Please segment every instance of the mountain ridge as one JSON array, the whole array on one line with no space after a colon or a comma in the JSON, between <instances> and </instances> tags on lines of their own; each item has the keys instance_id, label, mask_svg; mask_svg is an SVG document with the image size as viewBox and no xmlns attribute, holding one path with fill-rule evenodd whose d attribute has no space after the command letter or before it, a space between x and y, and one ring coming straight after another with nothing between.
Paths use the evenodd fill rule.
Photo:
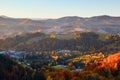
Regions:
<instances>
[{"instance_id":1,"label":"mountain ridge","mask_svg":"<svg viewBox=\"0 0 120 80\"><path fill-rule=\"evenodd\" d=\"M63 17L56 19L51 19L39 20L35 20L27 18L16 18L8 17L3 15L1 16L0 17L0 35L14 34L18 34L20 32L26 33L35 31L40 30L41 30L41 32L48 34L52 33L61 34L65 34L63 33L69 34L73 33L77 31L84 32L90 31L94 32L98 32L108 34L106 33L115 34L120 34L120 17L117 17L105 15L100 16L86 17L70 16Z\"/></svg>"}]
</instances>

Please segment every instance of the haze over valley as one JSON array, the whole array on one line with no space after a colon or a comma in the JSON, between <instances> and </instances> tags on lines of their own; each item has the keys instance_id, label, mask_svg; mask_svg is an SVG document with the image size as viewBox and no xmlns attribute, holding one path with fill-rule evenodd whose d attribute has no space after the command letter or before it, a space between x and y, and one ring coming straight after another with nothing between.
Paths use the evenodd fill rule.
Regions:
<instances>
[{"instance_id":1,"label":"haze over valley","mask_svg":"<svg viewBox=\"0 0 120 80\"><path fill-rule=\"evenodd\" d=\"M0 0L0 80L120 80L120 8L120 0Z\"/></svg>"},{"instance_id":2,"label":"haze over valley","mask_svg":"<svg viewBox=\"0 0 120 80\"><path fill-rule=\"evenodd\" d=\"M120 34L120 17L115 17L105 15L101 16L97 16L86 18L74 16L64 17L56 19L39 20L34 20L26 18L13 18L4 16L0 16L0 35L2 39L2 36L7 37L16 35L24 33L35 32L42 32L46 34L54 33L57 34L71 34L75 32L97 32L107 34Z\"/></svg>"}]
</instances>

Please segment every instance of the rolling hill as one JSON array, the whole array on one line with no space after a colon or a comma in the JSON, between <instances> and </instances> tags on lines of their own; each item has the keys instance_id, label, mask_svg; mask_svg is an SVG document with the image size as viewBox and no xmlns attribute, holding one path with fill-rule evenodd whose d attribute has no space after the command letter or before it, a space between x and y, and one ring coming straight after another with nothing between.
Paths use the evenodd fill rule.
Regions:
<instances>
[{"instance_id":1,"label":"rolling hill","mask_svg":"<svg viewBox=\"0 0 120 80\"><path fill-rule=\"evenodd\" d=\"M24 18L13 18L4 16L0 16L0 35L3 35L0 37L11 36L24 33L33 32L37 32L37 31L46 33L47 34L53 33L60 34L68 34L76 32L92 32L90 31L103 33L107 34L105 33L110 33L119 34L120 32L120 17L115 17L104 15L102 16L96 16L88 18L79 17L75 16L69 16L56 19L35 20Z\"/></svg>"}]
</instances>

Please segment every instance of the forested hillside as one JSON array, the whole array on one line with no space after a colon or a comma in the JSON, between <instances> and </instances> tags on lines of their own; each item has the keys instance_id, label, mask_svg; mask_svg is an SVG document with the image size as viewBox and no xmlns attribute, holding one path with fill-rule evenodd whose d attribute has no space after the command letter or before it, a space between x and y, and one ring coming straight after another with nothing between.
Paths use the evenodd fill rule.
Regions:
<instances>
[{"instance_id":1,"label":"forested hillside","mask_svg":"<svg viewBox=\"0 0 120 80\"><path fill-rule=\"evenodd\" d=\"M44 73L40 70L39 72L37 69L37 71L34 69L26 67L26 65L17 65L19 64L15 61L10 60L12 59L8 59L10 58L2 55L0 55L0 80L45 80Z\"/></svg>"},{"instance_id":2,"label":"forested hillside","mask_svg":"<svg viewBox=\"0 0 120 80\"><path fill-rule=\"evenodd\" d=\"M81 71L72 71L68 70L52 71L52 72L50 71L46 73L47 79L48 80L120 80L120 53L117 53L110 55L106 58L102 59L101 61L95 62L92 64L87 66L85 70Z\"/></svg>"},{"instance_id":3,"label":"forested hillside","mask_svg":"<svg viewBox=\"0 0 120 80\"><path fill-rule=\"evenodd\" d=\"M74 50L78 50L84 53L92 53L99 52L108 53L112 53L116 52L120 50L120 37L119 35L111 34L103 34L90 32L80 33L79 32L72 35L71 38L65 38L67 39L60 37L58 36L60 35L55 34L45 35L47 34L36 32L38 33L30 33L19 35L18 35L15 37L11 38L7 38L3 40L0 40L0 49L3 50L13 49L17 50L30 52L43 51L61 50L63 49Z\"/></svg>"}]
</instances>

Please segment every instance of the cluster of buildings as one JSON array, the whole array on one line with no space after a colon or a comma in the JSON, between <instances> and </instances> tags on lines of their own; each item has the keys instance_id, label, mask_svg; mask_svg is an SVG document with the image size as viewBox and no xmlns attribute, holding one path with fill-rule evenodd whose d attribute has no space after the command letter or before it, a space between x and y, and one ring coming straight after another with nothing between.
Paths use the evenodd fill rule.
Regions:
<instances>
[{"instance_id":1,"label":"cluster of buildings","mask_svg":"<svg viewBox=\"0 0 120 80\"><path fill-rule=\"evenodd\" d=\"M7 51L0 51L0 55L5 55L11 57L9 58L18 59L25 59L25 58L27 54L26 52L21 51L9 50Z\"/></svg>"}]
</instances>

